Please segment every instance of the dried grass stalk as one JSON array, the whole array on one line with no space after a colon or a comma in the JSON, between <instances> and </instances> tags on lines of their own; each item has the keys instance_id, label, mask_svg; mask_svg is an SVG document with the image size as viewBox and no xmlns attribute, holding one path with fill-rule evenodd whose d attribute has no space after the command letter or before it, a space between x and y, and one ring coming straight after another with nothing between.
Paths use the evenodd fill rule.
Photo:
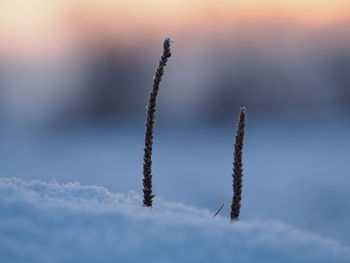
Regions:
<instances>
[{"instance_id":1,"label":"dried grass stalk","mask_svg":"<svg viewBox=\"0 0 350 263\"><path fill-rule=\"evenodd\" d=\"M169 38L165 38L163 45L163 52L154 78L152 91L150 95L149 102L147 108L147 115L145 137L144 159L143 170L143 191L144 195L143 204L148 207L152 207L153 198L155 196L152 191L152 160L153 138L153 132L155 119L156 105L156 101L159 89L159 86L162 79L164 73L164 69L168 60L171 55L170 49L171 41Z\"/></svg>"},{"instance_id":2,"label":"dried grass stalk","mask_svg":"<svg viewBox=\"0 0 350 263\"><path fill-rule=\"evenodd\" d=\"M242 155L244 139L246 122L246 110L243 106L240 111L239 122L237 126L234 150L233 175L233 195L231 207L231 222L239 219L241 204L242 195L242 191L243 183L242 185L243 169Z\"/></svg>"}]
</instances>

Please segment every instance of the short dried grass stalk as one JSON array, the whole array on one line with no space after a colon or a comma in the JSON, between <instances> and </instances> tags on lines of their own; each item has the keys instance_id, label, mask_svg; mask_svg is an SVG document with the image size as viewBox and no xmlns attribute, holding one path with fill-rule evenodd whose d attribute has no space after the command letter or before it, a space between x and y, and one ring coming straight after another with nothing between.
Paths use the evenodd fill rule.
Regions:
<instances>
[{"instance_id":1,"label":"short dried grass stalk","mask_svg":"<svg viewBox=\"0 0 350 263\"><path fill-rule=\"evenodd\" d=\"M171 55L170 46L172 41L168 38L165 38L163 45L163 52L159 62L159 66L158 67L154 78L152 91L150 95L149 102L147 108L147 115L145 137L144 159L143 170L143 190L144 196L143 202L144 206L148 207L152 207L153 198L155 196L152 191L152 160L153 138L153 132L155 119L156 105L156 101L158 93L161 80L164 73L164 69L168 60Z\"/></svg>"},{"instance_id":2,"label":"short dried grass stalk","mask_svg":"<svg viewBox=\"0 0 350 263\"><path fill-rule=\"evenodd\" d=\"M242 192L243 183L242 185L243 170L242 155L244 139L246 122L246 110L243 106L240 111L239 122L237 126L236 133L235 143L234 147L235 151L234 153L233 172L233 195L231 207L231 222L234 221L239 220L240 210L241 206Z\"/></svg>"},{"instance_id":3,"label":"short dried grass stalk","mask_svg":"<svg viewBox=\"0 0 350 263\"><path fill-rule=\"evenodd\" d=\"M214 215L213 218L215 218L221 211L224 207L224 204L222 204Z\"/></svg>"}]
</instances>

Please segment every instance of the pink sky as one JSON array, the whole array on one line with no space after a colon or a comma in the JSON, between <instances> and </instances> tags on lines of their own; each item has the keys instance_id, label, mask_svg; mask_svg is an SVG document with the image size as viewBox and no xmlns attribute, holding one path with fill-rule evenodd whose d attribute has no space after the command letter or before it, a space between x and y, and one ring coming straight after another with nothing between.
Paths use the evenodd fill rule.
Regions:
<instances>
[{"instance_id":1,"label":"pink sky","mask_svg":"<svg viewBox=\"0 0 350 263\"><path fill-rule=\"evenodd\" d=\"M350 0L219 0L213 1L203 0L86 0L3 0L0 3L0 52L10 54L22 55L27 54L45 54L60 53L87 36L96 39L117 38L119 42L130 43L137 41L136 37L150 37L161 36L166 33L172 35L198 33L208 34L220 32L224 34L229 30L239 30L248 25L275 24L294 24L300 26L314 28L324 28L334 25L348 23L350 19Z\"/></svg>"}]
</instances>

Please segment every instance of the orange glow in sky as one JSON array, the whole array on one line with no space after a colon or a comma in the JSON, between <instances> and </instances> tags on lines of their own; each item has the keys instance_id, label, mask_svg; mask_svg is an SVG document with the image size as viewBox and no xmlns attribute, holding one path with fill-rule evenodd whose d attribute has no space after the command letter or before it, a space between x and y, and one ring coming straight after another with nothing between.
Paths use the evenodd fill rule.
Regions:
<instances>
[{"instance_id":1,"label":"orange glow in sky","mask_svg":"<svg viewBox=\"0 0 350 263\"><path fill-rule=\"evenodd\" d=\"M285 23L303 25L307 27L321 27L350 21L350 0L215 0L93 0L0 0L0 49L9 52L29 52L35 50L43 52L62 48L82 35L97 34L112 34L123 40L130 38L130 35L145 34L160 34L173 35L184 33L214 31L224 31L228 29L243 27L247 24L273 23L278 24Z\"/></svg>"}]
</instances>

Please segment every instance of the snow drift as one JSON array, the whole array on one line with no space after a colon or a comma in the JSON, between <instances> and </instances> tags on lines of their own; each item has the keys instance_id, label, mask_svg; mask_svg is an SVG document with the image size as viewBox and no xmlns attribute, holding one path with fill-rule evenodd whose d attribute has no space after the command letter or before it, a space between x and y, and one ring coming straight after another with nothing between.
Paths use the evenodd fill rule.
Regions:
<instances>
[{"instance_id":1,"label":"snow drift","mask_svg":"<svg viewBox=\"0 0 350 263\"><path fill-rule=\"evenodd\" d=\"M48 183L37 181L26 182L15 178L0 178L0 262L137 262L280 262L335 262L350 262L350 248L345 246L334 240L300 230L277 221L242 221L232 224L228 224L228 218L218 217L212 218L214 212L187 206L179 203L170 203L157 198L153 209L143 208L141 198L131 191L128 195L114 194L102 187L90 186L81 186L78 182L62 185L54 182Z\"/></svg>"}]
</instances>

